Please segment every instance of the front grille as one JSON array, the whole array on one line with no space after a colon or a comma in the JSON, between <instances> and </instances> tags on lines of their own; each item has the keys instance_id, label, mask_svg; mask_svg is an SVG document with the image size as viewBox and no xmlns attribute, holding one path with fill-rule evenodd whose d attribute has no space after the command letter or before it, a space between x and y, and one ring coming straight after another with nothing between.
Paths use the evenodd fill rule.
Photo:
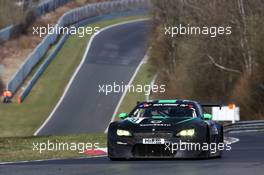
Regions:
<instances>
[{"instance_id":1,"label":"front grille","mask_svg":"<svg viewBox=\"0 0 264 175\"><path fill-rule=\"evenodd\" d=\"M174 154L171 153L169 149L165 150L165 145L161 144L157 144L153 145L149 144L150 145L139 144L135 144L132 150L132 152L133 156L138 157L170 157L175 157L173 156L177 153L175 151Z\"/></svg>"},{"instance_id":2,"label":"front grille","mask_svg":"<svg viewBox=\"0 0 264 175\"><path fill-rule=\"evenodd\" d=\"M134 136L138 138L161 138L168 139L173 137L173 133L169 132L155 132L151 133L147 132L149 133L134 133Z\"/></svg>"}]
</instances>

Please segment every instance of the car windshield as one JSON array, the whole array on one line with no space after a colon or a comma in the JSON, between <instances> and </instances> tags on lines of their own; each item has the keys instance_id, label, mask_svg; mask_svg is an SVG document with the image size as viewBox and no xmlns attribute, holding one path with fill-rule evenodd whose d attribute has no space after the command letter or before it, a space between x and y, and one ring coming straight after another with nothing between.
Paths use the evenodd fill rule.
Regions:
<instances>
[{"instance_id":1,"label":"car windshield","mask_svg":"<svg viewBox=\"0 0 264 175\"><path fill-rule=\"evenodd\" d=\"M194 108L188 107L178 107L172 106L174 107L168 106L164 107L164 106L160 107L149 107L139 108L135 109L132 113L132 117L134 117L141 118L139 117L149 118L157 116L166 117L195 117L197 116Z\"/></svg>"}]
</instances>

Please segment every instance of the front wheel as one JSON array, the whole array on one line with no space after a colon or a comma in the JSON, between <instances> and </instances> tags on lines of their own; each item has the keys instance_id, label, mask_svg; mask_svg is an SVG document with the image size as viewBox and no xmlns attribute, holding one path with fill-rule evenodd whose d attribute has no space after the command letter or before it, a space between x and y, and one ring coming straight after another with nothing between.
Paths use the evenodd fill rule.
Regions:
<instances>
[{"instance_id":1,"label":"front wheel","mask_svg":"<svg viewBox=\"0 0 264 175\"><path fill-rule=\"evenodd\" d=\"M116 161L121 160L119 158L107 157L112 161Z\"/></svg>"}]
</instances>

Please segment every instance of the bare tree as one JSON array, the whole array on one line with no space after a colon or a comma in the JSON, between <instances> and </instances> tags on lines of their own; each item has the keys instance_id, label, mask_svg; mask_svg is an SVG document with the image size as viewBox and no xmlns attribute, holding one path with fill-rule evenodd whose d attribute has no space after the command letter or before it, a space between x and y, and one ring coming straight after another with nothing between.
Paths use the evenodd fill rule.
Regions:
<instances>
[{"instance_id":1,"label":"bare tree","mask_svg":"<svg viewBox=\"0 0 264 175\"><path fill-rule=\"evenodd\" d=\"M165 94L160 94L160 96L169 96L189 98L210 101L234 101L242 106L242 112L246 114L253 111L249 109L255 109L255 114L264 113L264 109L256 109L253 107L264 102L264 98L258 98L263 91L262 85L264 84L264 47L263 43L264 37L264 10L264 1L260 0L237 0L233 1L227 0L159 0L153 0L153 17L154 23L152 43L151 58L152 64L156 66L157 70L160 72L158 82L167 84L168 88ZM164 35L164 27L173 26L179 26L179 24L197 26L232 27L232 34L227 36L224 35L213 38L206 36L195 36L193 35L172 37Z\"/></svg>"}]
</instances>

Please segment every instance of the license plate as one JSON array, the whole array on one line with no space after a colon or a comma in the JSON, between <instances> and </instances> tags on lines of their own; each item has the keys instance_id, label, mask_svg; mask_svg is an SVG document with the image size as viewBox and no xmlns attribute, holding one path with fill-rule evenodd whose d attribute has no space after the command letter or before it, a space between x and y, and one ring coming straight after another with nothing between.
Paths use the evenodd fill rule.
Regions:
<instances>
[{"instance_id":1,"label":"license plate","mask_svg":"<svg viewBox=\"0 0 264 175\"><path fill-rule=\"evenodd\" d=\"M143 144L164 144L165 142L166 141L162 138L143 138Z\"/></svg>"}]
</instances>

